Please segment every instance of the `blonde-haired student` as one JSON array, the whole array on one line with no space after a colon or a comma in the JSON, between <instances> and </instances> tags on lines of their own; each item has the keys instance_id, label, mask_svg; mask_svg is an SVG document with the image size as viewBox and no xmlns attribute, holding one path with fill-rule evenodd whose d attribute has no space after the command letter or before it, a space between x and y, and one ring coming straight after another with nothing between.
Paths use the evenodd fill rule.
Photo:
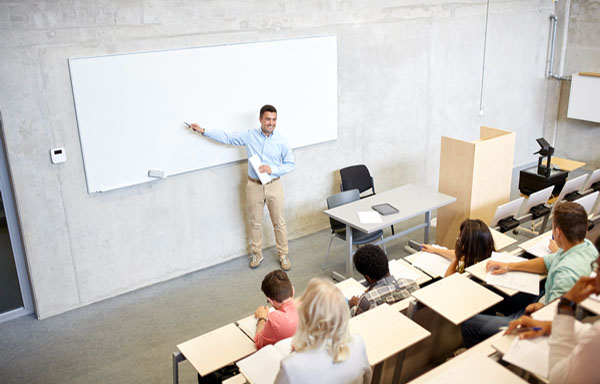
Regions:
<instances>
[{"instance_id":1,"label":"blonde-haired student","mask_svg":"<svg viewBox=\"0 0 600 384\"><path fill-rule=\"evenodd\" d=\"M309 281L306 290L300 300L301 304L298 309L299 321L296 333L292 341L293 353L282 360L280 370L274 383L289 383L293 384L321 382L347 384L371 383L372 373L367 357L364 341L360 335L350 335L348 325L350 317L349 309L346 301L340 290L327 280L314 278Z\"/></svg>"}]
</instances>

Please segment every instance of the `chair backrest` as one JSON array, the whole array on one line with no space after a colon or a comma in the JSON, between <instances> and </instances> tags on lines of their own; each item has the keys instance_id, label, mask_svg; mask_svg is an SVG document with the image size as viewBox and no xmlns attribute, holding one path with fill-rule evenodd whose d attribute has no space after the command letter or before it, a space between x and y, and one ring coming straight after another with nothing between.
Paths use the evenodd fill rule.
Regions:
<instances>
[{"instance_id":1,"label":"chair backrest","mask_svg":"<svg viewBox=\"0 0 600 384\"><path fill-rule=\"evenodd\" d=\"M359 194L364 192L372 188L372 194L375 194L374 184L373 179L369 172L368 168L365 165L361 164L347 167L340 169L341 182L341 191L347 191L353 189L358 189Z\"/></svg>"},{"instance_id":2,"label":"chair backrest","mask_svg":"<svg viewBox=\"0 0 600 384\"><path fill-rule=\"evenodd\" d=\"M360 193L358 189L352 189L350 190L344 191L328 197L327 200L327 205L328 209L334 208L343 205L360 199ZM345 228L345 224L331 218L330 219L331 230L335 232Z\"/></svg>"}]
</instances>

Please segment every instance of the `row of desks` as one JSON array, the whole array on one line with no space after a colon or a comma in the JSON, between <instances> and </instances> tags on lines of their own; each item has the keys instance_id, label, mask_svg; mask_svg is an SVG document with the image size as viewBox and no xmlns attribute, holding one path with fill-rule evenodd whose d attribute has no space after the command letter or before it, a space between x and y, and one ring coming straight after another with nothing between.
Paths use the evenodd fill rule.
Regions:
<instances>
[{"instance_id":1,"label":"row of desks","mask_svg":"<svg viewBox=\"0 0 600 384\"><path fill-rule=\"evenodd\" d=\"M381 376L383 361L397 355L394 374L394 382L398 381L401 373L404 351L429 336L430 332L412 320L418 306L426 306L453 324L458 325L475 315L502 301L502 297L472 280L467 275L455 274L434 282L412 293L411 297L391 306L383 305L350 319L350 332L360 334L365 341L369 362L374 368L374 384ZM173 382L178 383L178 363L187 359L202 377L222 367L242 359L256 351L253 340L232 323L213 331L178 345L179 352L173 353ZM492 340L486 341L451 360L453 366L475 355L470 363L482 369L481 374L487 370L495 373L485 378L495 377L502 378L504 382L523 382L520 378L489 358ZM419 275L416 283L423 285L431 282L436 276L430 276L401 259L393 261ZM454 368L445 364L418 378L415 383L423 382L427 378L432 378L443 372L448 376L443 382L452 382L452 374L445 372ZM487 260L466 269L471 275L485 282L485 265ZM588 299L581 306L595 313L600 313L600 302ZM352 285L365 288L352 278L337 284L343 290ZM475 380L479 371L475 370L467 374ZM502 289L508 295L516 294L515 290ZM406 257L408 261L414 260L415 255ZM491 339L499 339L500 334ZM406 311L407 317L400 312Z\"/></svg>"},{"instance_id":2,"label":"row of desks","mask_svg":"<svg viewBox=\"0 0 600 384\"><path fill-rule=\"evenodd\" d=\"M388 358L396 355L430 335L428 331L389 305L381 305L350 320L349 326L351 334L360 334L364 340L370 365L375 367L373 376L376 383L381 376L382 362ZM198 373L203 377L225 366L240 360L256 351L255 343L239 328L232 323L185 342L176 346L179 351L173 354L174 383L178 383L178 364L186 358ZM400 356L397 366L399 376L402 364L402 356Z\"/></svg>"}]
</instances>

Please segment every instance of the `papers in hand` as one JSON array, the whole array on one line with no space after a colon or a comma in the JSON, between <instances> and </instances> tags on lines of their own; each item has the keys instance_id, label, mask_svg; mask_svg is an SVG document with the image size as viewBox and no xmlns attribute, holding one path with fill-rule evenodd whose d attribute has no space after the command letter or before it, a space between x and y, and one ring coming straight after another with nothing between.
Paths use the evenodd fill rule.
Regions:
<instances>
[{"instance_id":1,"label":"papers in hand","mask_svg":"<svg viewBox=\"0 0 600 384\"><path fill-rule=\"evenodd\" d=\"M266 173L262 172L259 172L259 168L262 164L262 162L258 155L255 154L249 158L249 162L252 167L258 176L260 180L263 185L271 181L272 179L270 175Z\"/></svg>"},{"instance_id":2,"label":"papers in hand","mask_svg":"<svg viewBox=\"0 0 600 384\"><path fill-rule=\"evenodd\" d=\"M520 339L516 336L509 349L503 357L503 360L544 378L548 378L549 372L549 352L548 335L531 339ZM581 322L575 321L574 325L575 333L579 334L585 329Z\"/></svg>"},{"instance_id":3,"label":"papers in hand","mask_svg":"<svg viewBox=\"0 0 600 384\"><path fill-rule=\"evenodd\" d=\"M444 276L450 264L450 260L447 259L442 256L436 254L424 252L419 252L420 254L413 263L413 267L414 266L424 271L433 277Z\"/></svg>"},{"instance_id":4,"label":"papers in hand","mask_svg":"<svg viewBox=\"0 0 600 384\"><path fill-rule=\"evenodd\" d=\"M342 292L342 293L347 300L350 300L353 296L359 297L366 291L366 287L361 284L353 278L349 278L345 280L336 284L336 285Z\"/></svg>"},{"instance_id":5,"label":"papers in hand","mask_svg":"<svg viewBox=\"0 0 600 384\"><path fill-rule=\"evenodd\" d=\"M514 365L544 378L547 378L549 373L549 352L548 337L546 336L530 339L523 339L515 338L508 351L503 357L503 360Z\"/></svg>"},{"instance_id":6,"label":"papers in hand","mask_svg":"<svg viewBox=\"0 0 600 384\"><path fill-rule=\"evenodd\" d=\"M257 321L256 316L252 315L238 321L237 324L240 329L247 335L252 339L255 337L257 328ZM273 307L269 307L269 312L273 312L275 310Z\"/></svg>"},{"instance_id":7,"label":"papers in hand","mask_svg":"<svg viewBox=\"0 0 600 384\"><path fill-rule=\"evenodd\" d=\"M359 215L359 220L361 224L375 224L382 223L382 220L380 214L374 211L360 211L356 213Z\"/></svg>"},{"instance_id":8,"label":"papers in hand","mask_svg":"<svg viewBox=\"0 0 600 384\"><path fill-rule=\"evenodd\" d=\"M400 278L416 281L421 277L419 273L403 265L395 259L389 260L389 268L390 274L394 276L397 279L402 279Z\"/></svg>"},{"instance_id":9,"label":"papers in hand","mask_svg":"<svg viewBox=\"0 0 600 384\"><path fill-rule=\"evenodd\" d=\"M493 285L513 289L535 295L539 295L539 275L534 273L515 271L517 272L509 272L502 274L492 274L492 272L488 272L486 276L486 284ZM493 252L491 258L492 260L500 262L509 263L524 261L527 259L504 253L499 253Z\"/></svg>"},{"instance_id":10,"label":"papers in hand","mask_svg":"<svg viewBox=\"0 0 600 384\"><path fill-rule=\"evenodd\" d=\"M291 354L291 342L292 338L288 338L278 342L273 345L268 345L246 358L235 363L239 368L241 373L245 376L249 383L260 384L273 384L280 368L280 363L283 358Z\"/></svg>"},{"instance_id":11,"label":"papers in hand","mask_svg":"<svg viewBox=\"0 0 600 384\"><path fill-rule=\"evenodd\" d=\"M533 244L531 243L534 239L528 241L522 244L521 248L525 250L528 253L533 255L537 257L543 257L552 253L548 247L550 241L552 237L551 230L549 232L543 235L539 236Z\"/></svg>"}]
</instances>

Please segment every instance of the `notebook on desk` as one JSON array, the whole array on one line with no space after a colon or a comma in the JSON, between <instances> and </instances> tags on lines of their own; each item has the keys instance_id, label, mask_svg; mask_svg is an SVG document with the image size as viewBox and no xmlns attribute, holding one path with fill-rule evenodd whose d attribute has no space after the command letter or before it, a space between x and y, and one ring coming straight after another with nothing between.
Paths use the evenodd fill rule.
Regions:
<instances>
[{"instance_id":1,"label":"notebook on desk","mask_svg":"<svg viewBox=\"0 0 600 384\"><path fill-rule=\"evenodd\" d=\"M283 358L291 354L291 343L292 337L280 341L273 345L267 345L255 353L236 363L242 373L251 384L270 384L274 382L280 368L280 363Z\"/></svg>"}]
</instances>

